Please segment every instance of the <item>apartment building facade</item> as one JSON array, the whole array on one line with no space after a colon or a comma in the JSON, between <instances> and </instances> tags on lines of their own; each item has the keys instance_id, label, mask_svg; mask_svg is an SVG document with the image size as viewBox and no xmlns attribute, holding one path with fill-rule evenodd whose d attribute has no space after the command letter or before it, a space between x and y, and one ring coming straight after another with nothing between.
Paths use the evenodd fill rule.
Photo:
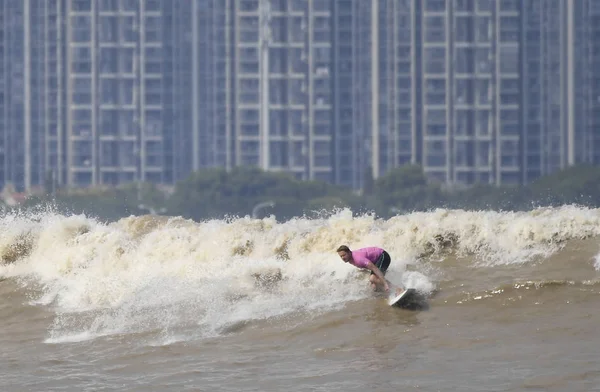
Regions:
<instances>
[{"instance_id":1,"label":"apartment building facade","mask_svg":"<svg viewBox=\"0 0 600 392\"><path fill-rule=\"evenodd\" d=\"M598 30L600 26L600 6L592 0L205 0L176 1L154 0L0 0L0 184L10 183L27 190L51 180L68 187L115 184L138 181L172 184L195 170L210 167L258 166L266 170L290 172L300 179L319 179L360 189L368 176L379 177L393 168L410 163L422 164L429 178L447 184L519 184L579 162L600 163L600 99Z\"/></svg>"}]
</instances>

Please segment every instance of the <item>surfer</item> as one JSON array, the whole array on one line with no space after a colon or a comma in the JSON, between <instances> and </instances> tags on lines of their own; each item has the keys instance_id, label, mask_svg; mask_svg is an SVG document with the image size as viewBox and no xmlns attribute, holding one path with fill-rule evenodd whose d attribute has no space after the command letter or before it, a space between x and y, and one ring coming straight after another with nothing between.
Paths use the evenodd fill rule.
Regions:
<instances>
[{"instance_id":1,"label":"surfer","mask_svg":"<svg viewBox=\"0 0 600 392\"><path fill-rule=\"evenodd\" d=\"M389 292L389 283L384 277L391 261L390 255L383 249L378 247L370 247L362 248L352 251L346 245L342 245L337 249L337 253L344 262L349 263L359 268L368 269L371 271L370 280L372 289L376 291L379 286L383 286L385 292Z\"/></svg>"}]
</instances>

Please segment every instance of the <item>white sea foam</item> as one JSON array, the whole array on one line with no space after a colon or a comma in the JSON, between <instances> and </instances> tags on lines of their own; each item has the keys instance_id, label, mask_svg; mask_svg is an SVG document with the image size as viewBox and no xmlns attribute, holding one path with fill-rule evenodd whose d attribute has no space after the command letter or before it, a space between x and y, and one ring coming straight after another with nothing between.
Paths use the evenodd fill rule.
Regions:
<instances>
[{"instance_id":1,"label":"white sea foam","mask_svg":"<svg viewBox=\"0 0 600 392\"><path fill-rule=\"evenodd\" d=\"M481 211L441 210L397 216L386 221L368 215L356 217L347 209L324 219L297 219L281 223L272 218L216 220L198 223L177 218L157 220L150 217L130 217L109 225L81 216L67 217L50 213L28 216L7 215L0 220L0 254L5 262L0 267L0 277L15 277L25 282L35 282L41 289L31 302L54 309L56 314L48 342L72 341L112 334L156 331L173 340L183 330L197 330L203 336L217 335L233 327L253 320L277 317L296 312L313 313L341 307L349 301L367 297L369 293L365 275L341 261L334 250L343 243L355 248L366 246L381 246L388 250L393 259L388 276L390 280L427 292L435 290L435 282L422 270L418 270L418 258L446 247L456 252L478 255L482 265L523 263L537 255L547 255L557 250L568 239L600 235L600 210L565 206L520 213Z\"/></svg>"},{"instance_id":2,"label":"white sea foam","mask_svg":"<svg viewBox=\"0 0 600 392\"><path fill-rule=\"evenodd\" d=\"M600 271L600 251L594 258L594 266L595 270Z\"/></svg>"}]
</instances>

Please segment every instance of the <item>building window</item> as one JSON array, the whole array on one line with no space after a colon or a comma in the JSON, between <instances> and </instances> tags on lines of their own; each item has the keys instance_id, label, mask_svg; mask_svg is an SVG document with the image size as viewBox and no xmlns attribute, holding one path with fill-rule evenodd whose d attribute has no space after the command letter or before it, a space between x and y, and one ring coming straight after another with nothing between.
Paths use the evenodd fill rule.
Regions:
<instances>
[{"instance_id":1,"label":"building window","mask_svg":"<svg viewBox=\"0 0 600 392\"><path fill-rule=\"evenodd\" d=\"M455 0L456 8L454 8L458 11L462 11L467 12L473 11L474 7L474 1L476 0Z\"/></svg>"},{"instance_id":2,"label":"building window","mask_svg":"<svg viewBox=\"0 0 600 392\"><path fill-rule=\"evenodd\" d=\"M119 103L119 91L118 80L113 78L100 78L100 100L101 104L118 105Z\"/></svg>"},{"instance_id":3,"label":"building window","mask_svg":"<svg viewBox=\"0 0 600 392\"><path fill-rule=\"evenodd\" d=\"M100 164L103 166L118 166L118 142L114 141L101 141L101 147Z\"/></svg>"},{"instance_id":4,"label":"building window","mask_svg":"<svg viewBox=\"0 0 600 392\"><path fill-rule=\"evenodd\" d=\"M522 0L500 0L500 10L503 11L515 11L515 12L520 10L522 4Z\"/></svg>"},{"instance_id":5,"label":"building window","mask_svg":"<svg viewBox=\"0 0 600 392\"><path fill-rule=\"evenodd\" d=\"M427 166L434 167L444 167L446 164L446 158L445 154L427 154L426 162Z\"/></svg>"},{"instance_id":6,"label":"building window","mask_svg":"<svg viewBox=\"0 0 600 392\"><path fill-rule=\"evenodd\" d=\"M139 124L137 120L136 116L133 110L123 110L119 112L120 130L120 134L126 136L132 136L138 134L138 130Z\"/></svg>"},{"instance_id":7,"label":"building window","mask_svg":"<svg viewBox=\"0 0 600 392\"><path fill-rule=\"evenodd\" d=\"M306 100L305 86L304 88L305 83L303 79L293 79L289 81L290 94L291 104L304 104Z\"/></svg>"},{"instance_id":8,"label":"building window","mask_svg":"<svg viewBox=\"0 0 600 392\"><path fill-rule=\"evenodd\" d=\"M313 38L313 42L321 42L325 43L331 41L331 30L330 26L331 22L329 17L318 16L320 17L315 17L314 23Z\"/></svg>"},{"instance_id":9,"label":"building window","mask_svg":"<svg viewBox=\"0 0 600 392\"><path fill-rule=\"evenodd\" d=\"M71 50L72 57L71 62L71 66L74 73L90 73L91 71L92 56L91 55L91 48L86 46L80 46L78 47L73 47Z\"/></svg>"},{"instance_id":10,"label":"building window","mask_svg":"<svg viewBox=\"0 0 600 392\"><path fill-rule=\"evenodd\" d=\"M92 141L83 141L79 140L73 142L73 149L74 165L80 167L90 167L92 164Z\"/></svg>"},{"instance_id":11,"label":"building window","mask_svg":"<svg viewBox=\"0 0 600 392\"><path fill-rule=\"evenodd\" d=\"M162 102L162 83L161 79L145 79L145 88L144 95L145 103L149 105L160 105Z\"/></svg>"},{"instance_id":12,"label":"building window","mask_svg":"<svg viewBox=\"0 0 600 392\"><path fill-rule=\"evenodd\" d=\"M120 57L119 55L120 71L123 73L133 73L135 57L134 59L134 48L120 48Z\"/></svg>"},{"instance_id":13,"label":"building window","mask_svg":"<svg viewBox=\"0 0 600 392\"><path fill-rule=\"evenodd\" d=\"M521 127L519 123L503 123L501 127L501 132L503 136L519 136L521 133L522 128Z\"/></svg>"},{"instance_id":14,"label":"building window","mask_svg":"<svg viewBox=\"0 0 600 392\"><path fill-rule=\"evenodd\" d=\"M100 11L118 11L118 1L120 0L99 0L99 7Z\"/></svg>"},{"instance_id":15,"label":"building window","mask_svg":"<svg viewBox=\"0 0 600 392\"><path fill-rule=\"evenodd\" d=\"M426 10L429 11L437 12L441 12L445 11L446 7L446 0L426 0Z\"/></svg>"},{"instance_id":16,"label":"building window","mask_svg":"<svg viewBox=\"0 0 600 392\"><path fill-rule=\"evenodd\" d=\"M445 63L446 61L446 53L445 48L426 48L425 53L426 73L444 73L446 69Z\"/></svg>"},{"instance_id":17,"label":"building window","mask_svg":"<svg viewBox=\"0 0 600 392\"><path fill-rule=\"evenodd\" d=\"M123 38L125 42L132 43L137 43L138 39L138 28L139 23L137 22L135 17L131 16L121 16L121 24L120 26L122 30L123 34Z\"/></svg>"},{"instance_id":18,"label":"building window","mask_svg":"<svg viewBox=\"0 0 600 392\"><path fill-rule=\"evenodd\" d=\"M489 17L483 17L479 16L477 20L477 41L481 43L486 43L491 41L491 36L492 28L491 23Z\"/></svg>"},{"instance_id":19,"label":"building window","mask_svg":"<svg viewBox=\"0 0 600 392\"><path fill-rule=\"evenodd\" d=\"M284 105L287 104L287 81L282 78L280 79L269 79L269 102L272 104Z\"/></svg>"},{"instance_id":20,"label":"building window","mask_svg":"<svg viewBox=\"0 0 600 392\"><path fill-rule=\"evenodd\" d=\"M489 141L479 141L477 147L477 158L476 165L485 167L490 166L491 149L491 145Z\"/></svg>"},{"instance_id":21,"label":"building window","mask_svg":"<svg viewBox=\"0 0 600 392\"><path fill-rule=\"evenodd\" d=\"M135 83L133 78L122 78L119 83L120 93L119 97L120 99L120 103L124 105L131 105L134 103L134 99L137 99L134 95L134 85Z\"/></svg>"},{"instance_id":22,"label":"building window","mask_svg":"<svg viewBox=\"0 0 600 392\"><path fill-rule=\"evenodd\" d=\"M490 133L490 115L489 111L481 111L477 112L477 126L478 132L477 130L478 135L482 135L482 136L491 134Z\"/></svg>"},{"instance_id":23,"label":"building window","mask_svg":"<svg viewBox=\"0 0 600 392\"><path fill-rule=\"evenodd\" d=\"M283 43L287 42L288 30L287 17L272 17L270 23L270 31L271 37L274 43Z\"/></svg>"},{"instance_id":24,"label":"building window","mask_svg":"<svg viewBox=\"0 0 600 392\"><path fill-rule=\"evenodd\" d=\"M121 0L122 2L122 9L126 11L134 11L134 12L138 10L138 4L139 0Z\"/></svg>"},{"instance_id":25,"label":"building window","mask_svg":"<svg viewBox=\"0 0 600 392\"><path fill-rule=\"evenodd\" d=\"M259 16L242 16L240 18L239 33L241 42L246 42L250 43L259 41Z\"/></svg>"},{"instance_id":26,"label":"building window","mask_svg":"<svg viewBox=\"0 0 600 392\"><path fill-rule=\"evenodd\" d=\"M427 79L426 84L426 104L438 105L445 104L446 90L446 80L442 78L435 79Z\"/></svg>"},{"instance_id":27,"label":"building window","mask_svg":"<svg viewBox=\"0 0 600 392\"><path fill-rule=\"evenodd\" d=\"M145 27L144 25L145 31L145 41L155 43L160 42L161 38L161 22L160 17L156 16L147 16L145 19Z\"/></svg>"},{"instance_id":28,"label":"building window","mask_svg":"<svg viewBox=\"0 0 600 392\"><path fill-rule=\"evenodd\" d=\"M91 78L76 77L72 79L73 93L72 99L74 104L80 105L91 104L92 98L92 82Z\"/></svg>"},{"instance_id":29,"label":"building window","mask_svg":"<svg viewBox=\"0 0 600 392\"><path fill-rule=\"evenodd\" d=\"M306 24L303 17L293 17L291 20L291 42L299 43L304 41L306 34Z\"/></svg>"},{"instance_id":30,"label":"building window","mask_svg":"<svg viewBox=\"0 0 600 392\"><path fill-rule=\"evenodd\" d=\"M474 115L474 110L456 110L456 120L455 134L459 136L474 135L474 123L473 119Z\"/></svg>"},{"instance_id":31,"label":"building window","mask_svg":"<svg viewBox=\"0 0 600 392\"><path fill-rule=\"evenodd\" d=\"M257 74L259 71L259 61L258 48L254 47L243 47L239 49L240 51L239 55L240 61L240 65L241 73L248 74Z\"/></svg>"},{"instance_id":32,"label":"building window","mask_svg":"<svg viewBox=\"0 0 600 392\"><path fill-rule=\"evenodd\" d=\"M456 42L463 42L470 43L475 41L474 17L469 16L467 17L456 17Z\"/></svg>"},{"instance_id":33,"label":"building window","mask_svg":"<svg viewBox=\"0 0 600 392\"><path fill-rule=\"evenodd\" d=\"M133 166L137 163L139 158L139 154L137 146L135 142L131 142L122 142L120 145L120 149L119 153L120 161L121 165L126 166Z\"/></svg>"},{"instance_id":34,"label":"building window","mask_svg":"<svg viewBox=\"0 0 600 392\"><path fill-rule=\"evenodd\" d=\"M118 109L104 109L100 111L100 127L99 131L102 136L114 136L118 135L119 126L118 122L119 120L118 113Z\"/></svg>"},{"instance_id":35,"label":"building window","mask_svg":"<svg viewBox=\"0 0 600 392\"><path fill-rule=\"evenodd\" d=\"M145 110L145 131L146 135L151 136L158 136L162 135L163 131L162 114L161 110L153 110Z\"/></svg>"},{"instance_id":36,"label":"building window","mask_svg":"<svg viewBox=\"0 0 600 392\"><path fill-rule=\"evenodd\" d=\"M145 0L145 9L148 11L160 11L160 1L158 0Z\"/></svg>"},{"instance_id":37,"label":"building window","mask_svg":"<svg viewBox=\"0 0 600 392\"><path fill-rule=\"evenodd\" d=\"M242 123L257 124L258 124L259 120L259 111L256 109L243 109L241 110L240 111L240 118Z\"/></svg>"},{"instance_id":38,"label":"building window","mask_svg":"<svg viewBox=\"0 0 600 392\"><path fill-rule=\"evenodd\" d=\"M292 159L291 164L295 166L303 166L306 162L306 149L304 145L304 142L300 141L294 141L292 147L291 157Z\"/></svg>"},{"instance_id":39,"label":"building window","mask_svg":"<svg viewBox=\"0 0 600 392\"><path fill-rule=\"evenodd\" d=\"M478 10L481 11L490 11L492 8L492 1L496 1L494 0L477 0Z\"/></svg>"},{"instance_id":40,"label":"building window","mask_svg":"<svg viewBox=\"0 0 600 392\"><path fill-rule=\"evenodd\" d=\"M519 17L502 17L500 24L500 41L503 42L515 42L515 43L520 41L520 27L519 25L520 21Z\"/></svg>"},{"instance_id":41,"label":"building window","mask_svg":"<svg viewBox=\"0 0 600 392\"><path fill-rule=\"evenodd\" d=\"M241 103L259 103L259 79L240 79L240 92L239 99Z\"/></svg>"},{"instance_id":42,"label":"building window","mask_svg":"<svg viewBox=\"0 0 600 392\"><path fill-rule=\"evenodd\" d=\"M467 166L472 167L475 163L475 145L473 141L456 141L454 155L455 153L455 164L458 166Z\"/></svg>"},{"instance_id":43,"label":"building window","mask_svg":"<svg viewBox=\"0 0 600 392\"><path fill-rule=\"evenodd\" d=\"M144 62L145 72L150 73L160 73L163 59L162 50L161 48L151 47L147 47L145 50L145 57Z\"/></svg>"},{"instance_id":44,"label":"building window","mask_svg":"<svg viewBox=\"0 0 600 392\"><path fill-rule=\"evenodd\" d=\"M446 110L442 109L429 109L427 112L426 122L427 126L427 136L441 136L445 135L447 130L446 115Z\"/></svg>"},{"instance_id":45,"label":"building window","mask_svg":"<svg viewBox=\"0 0 600 392\"><path fill-rule=\"evenodd\" d=\"M292 134L297 136L305 134L305 118L303 110L290 110L289 120Z\"/></svg>"},{"instance_id":46,"label":"building window","mask_svg":"<svg viewBox=\"0 0 600 392\"><path fill-rule=\"evenodd\" d=\"M258 141L243 141L240 143L241 147L241 164L244 165L254 166L258 166L259 162L259 151L260 149Z\"/></svg>"},{"instance_id":47,"label":"building window","mask_svg":"<svg viewBox=\"0 0 600 392\"><path fill-rule=\"evenodd\" d=\"M91 39L91 17L87 15L72 15L71 18L71 28L72 38L73 42L89 42Z\"/></svg>"},{"instance_id":48,"label":"building window","mask_svg":"<svg viewBox=\"0 0 600 392\"><path fill-rule=\"evenodd\" d=\"M240 127L241 134L244 136L258 136L259 134L259 125L257 124L241 124Z\"/></svg>"},{"instance_id":49,"label":"building window","mask_svg":"<svg viewBox=\"0 0 600 392\"><path fill-rule=\"evenodd\" d=\"M72 115L73 129L72 131L74 136L91 137L92 135L92 114L90 109L72 109Z\"/></svg>"},{"instance_id":50,"label":"building window","mask_svg":"<svg viewBox=\"0 0 600 392\"><path fill-rule=\"evenodd\" d=\"M118 73L118 48L108 47L101 47L100 50L100 73L105 74L113 74Z\"/></svg>"},{"instance_id":51,"label":"building window","mask_svg":"<svg viewBox=\"0 0 600 392\"><path fill-rule=\"evenodd\" d=\"M259 5L259 0L240 0L240 10L246 12L253 12L258 11Z\"/></svg>"},{"instance_id":52,"label":"building window","mask_svg":"<svg viewBox=\"0 0 600 392\"><path fill-rule=\"evenodd\" d=\"M442 16L425 16L425 34L426 42L430 43L441 42L445 42L445 25L446 19Z\"/></svg>"},{"instance_id":53,"label":"building window","mask_svg":"<svg viewBox=\"0 0 600 392\"><path fill-rule=\"evenodd\" d=\"M101 42L118 42L118 16L110 16L100 15L99 38Z\"/></svg>"},{"instance_id":54,"label":"building window","mask_svg":"<svg viewBox=\"0 0 600 392\"><path fill-rule=\"evenodd\" d=\"M288 53L287 49L283 48L269 48L269 71L272 73L287 73L287 59Z\"/></svg>"},{"instance_id":55,"label":"building window","mask_svg":"<svg viewBox=\"0 0 600 392\"><path fill-rule=\"evenodd\" d=\"M159 141L150 141L146 143L146 151L145 162L146 166L156 168L162 166L163 162L163 157L162 153L163 149L163 144Z\"/></svg>"},{"instance_id":56,"label":"building window","mask_svg":"<svg viewBox=\"0 0 600 392\"><path fill-rule=\"evenodd\" d=\"M474 72L475 68L475 50L472 48L462 48L458 47L460 48L456 48L456 69L457 73L465 73L470 74Z\"/></svg>"},{"instance_id":57,"label":"building window","mask_svg":"<svg viewBox=\"0 0 600 392\"><path fill-rule=\"evenodd\" d=\"M294 11L304 11L307 7L307 0L291 0L291 10ZM259 0L255 0L257 1Z\"/></svg>"},{"instance_id":58,"label":"building window","mask_svg":"<svg viewBox=\"0 0 600 392\"><path fill-rule=\"evenodd\" d=\"M287 135L287 114L285 110L269 110L269 133L273 135Z\"/></svg>"},{"instance_id":59,"label":"building window","mask_svg":"<svg viewBox=\"0 0 600 392\"><path fill-rule=\"evenodd\" d=\"M477 91L478 103L481 104L489 104L490 102L490 80L488 79L478 79L477 82Z\"/></svg>"},{"instance_id":60,"label":"building window","mask_svg":"<svg viewBox=\"0 0 600 392\"><path fill-rule=\"evenodd\" d=\"M474 83L474 79L456 79L455 92L456 104L466 104L470 105L474 103L475 92Z\"/></svg>"},{"instance_id":61,"label":"building window","mask_svg":"<svg viewBox=\"0 0 600 392\"><path fill-rule=\"evenodd\" d=\"M287 167L288 165L289 154L288 149L288 143L284 141L283 142L279 141L271 141L269 145L269 155L270 165L275 166L283 167Z\"/></svg>"},{"instance_id":62,"label":"building window","mask_svg":"<svg viewBox=\"0 0 600 392\"><path fill-rule=\"evenodd\" d=\"M509 46L501 46L500 51L500 71L503 73L518 73L519 69L519 47L515 45Z\"/></svg>"},{"instance_id":63,"label":"building window","mask_svg":"<svg viewBox=\"0 0 600 392\"><path fill-rule=\"evenodd\" d=\"M72 5L72 11L83 11L83 12L87 11L91 11L91 0L73 0Z\"/></svg>"}]
</instances>

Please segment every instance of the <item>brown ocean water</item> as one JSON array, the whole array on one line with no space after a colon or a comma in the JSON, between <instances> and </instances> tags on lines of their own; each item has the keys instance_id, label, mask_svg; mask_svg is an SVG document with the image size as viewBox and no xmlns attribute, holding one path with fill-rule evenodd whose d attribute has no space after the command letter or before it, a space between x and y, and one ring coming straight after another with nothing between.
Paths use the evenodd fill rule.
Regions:
<instances>
[{"instance_id":1,"label":"brown ocean water","mask_svg":"<svg viewBox=\"0 0 600 392\"><path fill-rule=\"evenodd\" d=\"M195 222L174 218L132 217L107 225L83 216L44 214L0 217L0 328L0 390L5 391L526 391L600 391L598 326L600 322L600 210L568 206L520 213L443 210L399 216L385 221L341 211L329 217L278 222L274 219L254 220L248 218ZM369 292L366 274L340 261L334 249L343 243L352 247L383 246L394 258L388 274L390 281L419 289L419 296L409 309L389 307L384 299Z\"/></svg>"}]
</instances>

